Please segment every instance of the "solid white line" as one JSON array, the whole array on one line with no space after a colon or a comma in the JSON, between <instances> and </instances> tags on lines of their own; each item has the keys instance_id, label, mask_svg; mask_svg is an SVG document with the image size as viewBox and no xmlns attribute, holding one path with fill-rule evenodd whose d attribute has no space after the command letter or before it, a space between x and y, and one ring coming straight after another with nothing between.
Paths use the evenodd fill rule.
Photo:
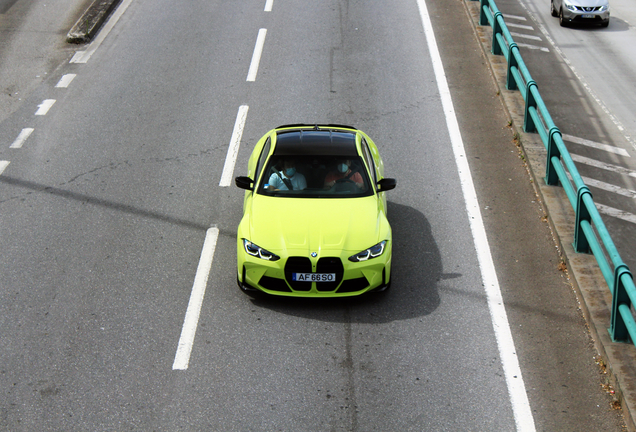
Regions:
<instances>
[{"instance_id":1,"label":"solid white line","mask_svg":"<svg viewBox=\"0 0 636 432\"><path fill-rule=\"evenodd\" d=\"M562 134L562 139L570 142L586 146L597 149L627 157L631 157L625 149L614 146L599 143L570 135L566 134Z\"/></svg>"},{"instance_id":2,"label":"solid white line","mask_svg":"<svg viewBox=\"0 0 636 432\"><path fill-rule=\"evenodd\" d=\"M38 105L38 109L34 115L38 115L42 116L47 114L50 109L56 101L57 100L51 99L47 99L42 102L42 103Z\"/></svg>"},{"instance_id":3,"label":"solid white line","mask_svg":"<svg viewBox=\"0 0 636 432\"><path fill-rule=\"evenodd\" d=\"M117 8L116 10L108 20L104 26L99 32L97 37L89 44L86 50L76 52L70 61L70 63L86 63L99 47L131 3L133 0L124 0Z\"/></svg>"},{"instance_id":4,"label":"solid white line","mask_svg":"<svg viewBox=\"0 0 636 432\"><path fill-rule=\"evenodd\" d=\"M570 153L571 158L575 162L614 172L636 178L636 171L630 169L589 158Z\"/></svg>"},{"instance_id":5,"label":"solid white line","mask_svg":"<svg viewBox=\"0 0 636 432\"><path fill-rule=\"evenodd\" d=\"M264 44L267 30L263 28L259 30L254 50L249 69L246 81L255 81L259 66Z\"/></svg>"},{"instance_id":6,"label":"solid white line","mask_svg":"<svg viewBox=\"0 0 636 432\"><path fill-rule=\"evenodd\" d=\"M219 186L224 187L230 186L239 149L242 135L249 107L246 104L239 107L236 119L225 162Z\"/></svg>"},{"instance_id":7,"label":"solid white line","mask_svg":"<svg viewBox=\"0 0 636 432\"><path fill-rule=\"evenodd\" d=\"M607 206L601 204L595 203L596 206L599 212L607 215L613 217L629 222L636 224L636 215L617 209Z\"/></svg>"},{"instance_id":8,"label":"solid white line","mask_svg":"<svg viewBox=\"0 0 636 432\"><path fill-rule=\"evenodd\" d=\"M470 225L478 258L494 331L501 359L517 430L522 431L535 431L535 427L511 332L487 238L471 174L446 78L426 5L425 0L417 0L441 98L462 188Z\"/></svg>"},{"instance_id":9,"label":"solid white line","mask_svg":"<svg viewBox=\"0 0 636 432\"><path fill-rule=\"evenodd\" d=\"M214 255L219 232L218 227L211 227L207 231L190 298L185 317L172 369L175 370L184 370L188 368L201 308Z\"/></svg>"},{"instance_id":10,"label":"solid white line","mask_svg":"<svg viewBox=\"0 0 636 432\"><path fill-rule=\"evenodd\" d=\"M264 10L266 12L271 12L272 10L273 4L273 0L267 0L266 3Z\"/></svg>"},{"instance_id":11,"label":"solid white line","mask_svg":"<svg viewBox=\"0 0 636 432\"><path fill-rule=\"evenodd\" d=\"M58 83L57 83L55 87L58 88L67 88L76 76L76 74L64 74L66 75L62 76Z\"/></svg>"},{"instance_id":12,"label":"solid white line","mask_svg":"<svg viewBox=\"0 0 636 432\"><path fill-rule=\"evenodd\" d=\"M31 134L34 130L33 128L24 128L20 133L16 139L10 146L10 148L21 148L26 140Z\"/></svg>"},{"instance_id":13,"label":"solid white line","mask_svg":"<svg viewBox=\"0 0 636 432\"><path fill-rule=\"evenodd\" d=\"M9 165L10 161L0 160L0 175L2 174L7 167Z\"/></svg>"}]
</instances>

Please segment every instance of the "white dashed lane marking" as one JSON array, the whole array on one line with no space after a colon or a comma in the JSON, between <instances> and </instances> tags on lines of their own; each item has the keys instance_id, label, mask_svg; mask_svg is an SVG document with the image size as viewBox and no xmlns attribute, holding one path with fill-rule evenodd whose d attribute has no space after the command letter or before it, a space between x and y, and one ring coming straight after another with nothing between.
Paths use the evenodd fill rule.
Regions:
<instances>
[{"instance_id":1,"label":"white dashed lane marking","mask_svg":"<svg viewBox=\"0 0 636 432\"><path fill-rule=\"evenodd\" d=\"M218 238L219 230L215 225L207 231L188 306L172 369L177 370L186 370L189 366L190 358L203 300ZM231 182L249 107L241 104L238 111L219 186L224 187L229 186ZM260 29L258 35L248 74L247 81L255 81L267 31L266 29ZM266 0L264 12L272 11L273 0Z\"/></svg>"},{"instance_id":2,"label":"white dashed lane marking","mask_svg":"<svg viewBox=\"0 0 636 432\"><path fill-rule=\"evenodd\" d=\"M32 128L24 128L20 133L16 139L11 145L10 148L21 148L28 137L33 133L34 129Z\"/></svg>"},{"instance_id":3,"label":"white dashed lane marking","mask_svg":"<svg viewBox=\"0 0 636 432\"><path fill-rule=\"evenodd\" d=\"M267 29L261 28L258 33L257 39L254 50L248 73L246 81L250 81L251 82L255 81L258 70L261 57L264 45Z\"/></svg>"},{"instance_id":4,"label":"white dashed lane marking","mask_svg":"<svg viewBox=\"0 0 636 432\"><path fill-rule=\"evenodd\" d=\"M172 369L175 370L185 370L188 368L195 335L198 324L200 312L206 289L210 270L212 265L215 250L218 238L219 231L217 227L212 227L207 230L205 239L195 277L190 298L185 317Z\"/></svg>"},{"instance_id":5,"label":"white dashed lane marking","mask_svg":"<svg viewBox=\"0 0 636 432\"><path fill-rule=\"evenodd\" d=\"M239 107L236 119L225 162L219 185L221 187L226 187L230 186L237 158L243 131L246 121L247 115L249 108L246 104Z\"/></svg>"},{"instance_id":6,"label":"white dashed lane marking","mask_svg":"<svg viewBox=\"0 0 636 432\"><path fill-rule=\"evenodd\" d=\"M43 116L47 114L51 107L55 104L56 100L54 99L47 99L42 102L42 103L38 105L38 109L35 113L36 116Z\"/></svg>"},{"instance_id":7,"label":"white dashed lane marking","mask_svg":"<svg viewBox=\"0 0 636 432\"><path fill-rule=\"evenodd\" d=\"M0 160L0 175L1 175L10 163L10 161L2 160Z\"/></svg>"},{"instance_id":8,"label":"white dashed lane marking","mask_svg":"<svg viewBox=\"0 0 636 432\"><path fill-rule=\"evenodd\" d=\"M58 88L67 88L76 76L76 74L67 74L63 76L62 77L55 87Z\"/></svg>"}]
</instances>

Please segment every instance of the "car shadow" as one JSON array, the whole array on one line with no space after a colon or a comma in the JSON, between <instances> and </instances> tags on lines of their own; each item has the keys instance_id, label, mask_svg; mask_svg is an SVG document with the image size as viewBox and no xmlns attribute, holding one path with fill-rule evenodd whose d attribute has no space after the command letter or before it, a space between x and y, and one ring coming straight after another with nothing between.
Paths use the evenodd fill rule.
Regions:
<instances>
[{"instance_id":1,"label":"car shadow","mask_svg":"<svg viewBox=\"0 0 636 432\"><path fill-rule=\"evenodd\" d=\"M610 23L607 27L603 27L597 24L589 24L577 22L575 23L568 23L567 27L572 30L588 31L592 30L596 31L611 32L623 32L628 31L630 27L629 23L613 15L612 15L610 19Z\"/></svg>"},{"instance_id":2,"label":"car shadow","mask_svg":"<svg viewBox=\"0 0 636 432\"><path fill-rule=\"evenodd\" d=\"M440 299L437 285L440 280L457 277L462 275L444 275L440 253L426 217L419 211L409 206L388 202L388 216L393 232L392 288L385 293L369 293L360 297L328 299L302 299L280 297L260 296L251 299L254 306L268 309L279 313L327 322L382 323L409 319L429 315L440 305Z\"/></svg>"}]
</instances>

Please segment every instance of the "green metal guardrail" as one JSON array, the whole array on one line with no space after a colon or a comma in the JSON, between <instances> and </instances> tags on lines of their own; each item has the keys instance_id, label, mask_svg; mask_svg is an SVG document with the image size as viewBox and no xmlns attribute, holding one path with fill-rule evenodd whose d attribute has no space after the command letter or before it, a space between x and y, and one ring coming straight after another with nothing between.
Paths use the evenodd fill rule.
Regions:
<instances>
[{"instance_id":1,"label":"green metal guardrail","mask_svg":"<svg viewBox=\"0 0 636 432\"><path fill-rule=\"evenodd\" d=\"M491 53L495 55L503 55L507 61L507 72L506 87L509 91L519 89L525 101L524 131L530 133L538 132L547 151L545 184L556 186L560 182L575 212L575 233L573 246L577 253L593 253L612 295L611 322L609 332L614 342L630 342L636 344L636 323L631 311L631 304L636 302L636 290L630 270L622 260L609 233L606 228L595 205L590 191L583 181L563 141L561 132L555 125L539 93L537 84L532 78L504 21L503 15L498 9L494 0L480 0L480 25L491 25L493 32Z\"/></svg>"}]
</instances>

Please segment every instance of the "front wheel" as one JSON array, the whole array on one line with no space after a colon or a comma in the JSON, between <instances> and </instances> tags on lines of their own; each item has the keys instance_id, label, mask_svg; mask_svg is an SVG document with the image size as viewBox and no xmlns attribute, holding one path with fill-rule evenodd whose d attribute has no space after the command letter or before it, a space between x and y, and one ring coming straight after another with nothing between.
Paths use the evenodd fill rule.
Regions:
<instances>
[{"instance_id":1,"label":"front wheel","mask_svg":"<svg viewBox=\"0 0 636 432\"><path fill-rule=\"evenodd\" d=\"M563 12L561 9L559 12L559 22L561 27L567 27L567 22L564 18L563 16Z\"/></svg>"}]
</instances>

